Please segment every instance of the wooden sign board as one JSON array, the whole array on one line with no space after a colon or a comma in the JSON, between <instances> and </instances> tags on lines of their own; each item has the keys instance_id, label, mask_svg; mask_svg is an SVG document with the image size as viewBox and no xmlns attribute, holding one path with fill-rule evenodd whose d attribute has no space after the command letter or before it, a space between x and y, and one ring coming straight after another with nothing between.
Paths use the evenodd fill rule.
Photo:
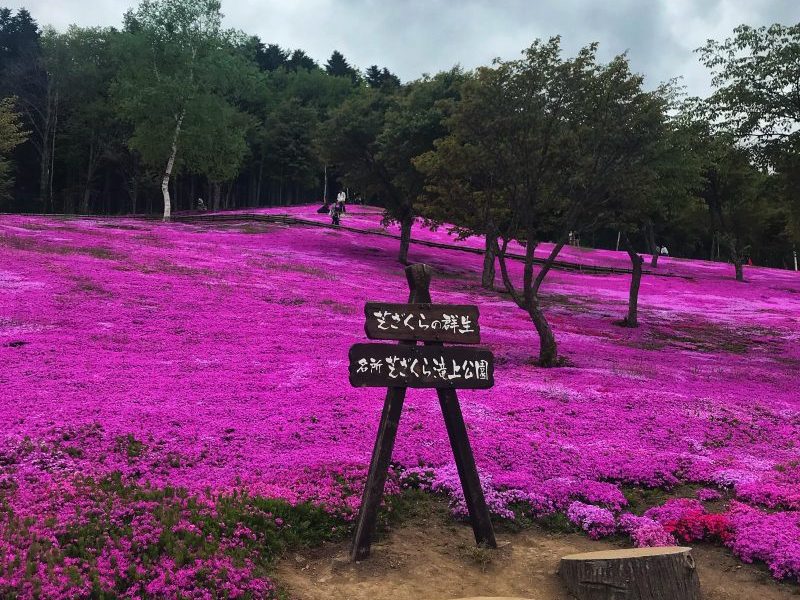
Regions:
<instances>
[{"instance_id":1,"label":"wooden sign board","mask_svg":"<svg viewBox=\"0 0 800 600\"><path fill-rule=\"evenodd\" d=\"M493 372L494 368L493 356L490 350L483 348L429 346L409 346L377 343L373 344L354 344L349 351L350 364L349 368L350 382L354 387L394 387L472 389L487 389L492 387L494 382Z\"/></svg>"},{"instance_id":2,"label":"wooden sign board","mask_svg":"<svg viewBox=\"0 0 800 600\"><path fill-rule=\"evenodd\" d=\"M479 313L477 306L422 303L414 304L370 303L365 304L366 325L365 330L368 338L380 340L429 341L474 344L481 342L478 323Z\"/></svg>"},{"instance_id":3,"label":"wooden sign board","mask_svg":"<svg viewBox=\"0 0 800 600\"><path fill-rule=\"evenodd\" d=\"M358 387L387 387L386 395L350 553L351 559L357 561L367 557L388 472L407 387L428 387L436 389L476 541L480 546L497 547L496 540L459 404L456 388L486 389L493 386L493 355L486 348L444 347L443 342L479 343L477 306L432 305L429 288L431 269L427 265L415 264L405 269L410 291L408 304L367 303L365 310L367 321L365 328L369 339L398 340L398 344L357 344L351 347L349 372L351 385ZM416 345L417 340L425 342L423 346Z\"/></svg>"}]
</instances>

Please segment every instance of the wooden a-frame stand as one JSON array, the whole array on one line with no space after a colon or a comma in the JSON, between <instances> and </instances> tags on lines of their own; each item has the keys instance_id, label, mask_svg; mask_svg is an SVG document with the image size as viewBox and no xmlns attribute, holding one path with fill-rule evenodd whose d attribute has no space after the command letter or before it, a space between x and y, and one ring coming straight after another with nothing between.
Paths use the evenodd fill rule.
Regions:
<instances>
[{"instance_id":1,"label":"wooden a-frame stand","mask_svg":"<svg viewBox=\"0 0 800 600\"><path fill-rule=\"evenodd\" d=\"M357 561L369 556L372 536L375 528L378 508L382 497L406 391L406 387L388 387L374 448L350 554L351 560ZM496 547L495 536L483 493L455 389L436 388L476 541L480 545ZM409 303L431 303L430 288L431 268L423 264L414 264L405 269L410 291ZM441 346L442 342L430 341L426 345ZM415 341L400 341L404 345L416 345Z\"/></svg>"}]
</instances>

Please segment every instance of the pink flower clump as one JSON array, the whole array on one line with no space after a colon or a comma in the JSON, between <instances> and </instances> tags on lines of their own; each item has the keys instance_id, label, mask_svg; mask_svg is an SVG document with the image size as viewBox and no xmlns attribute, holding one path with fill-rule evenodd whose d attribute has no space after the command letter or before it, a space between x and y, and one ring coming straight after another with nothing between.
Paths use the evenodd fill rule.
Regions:
<instances>
[{"instance_id":1,"label":"pink flower clump","mask_svg":"<svg viewBox=\"0 0 800 600\"><path fill-rule=\"evenodd\" d=\"M619 526L621 530L629 534L636 547L650 547L671 546L676 544L676 541L672 534L666 530L662 524L650 518L643 516L637 516L630 513L626 513L619 518Z\"/></svg>"},{"instance_id":2,"label":"pink flower clump","mask_svg":"<svg viewBox=\"0 0 800 600\"><path fill-rule=\"evenodd\" d=\"M617 528L616 520L613 513L609 510L604 508L575 501L569 507L566 514L568 519L587 533L590 538L597 539L611 535L615 533Z\"/></svg>"},{"instance_id":3,"label":"pink flower clump","mask_svg":"<svg viewBox=\"0 0 800 600\"><path fill-rule=\"evenodd\" d=\"M701 501L713 501L720 500L722 497L721 493L717 490L709 488L703 488L698 490L696 494L697 499Z\"/></svg>"},{"instance_id":4,"label":"pink flower clump","mask_svg":"<svg viewBox=\"0 0 800 600\"><path fill-rule=\"evenodd\" d=\"M729 514L733 534L727 539L727 544L736 555L746 562L763 561L776 578L791 578L797 580L800 576L800 513L793 511L786 511L767 513L739 502L733 502Z\"/></svg>"},{"instance_id":5,"label":"pink flower clump","mask_svg":"<svg viewBox=\"0 0 800 600\"><path fill-rule=\"evenodd\" d=\"M652 508L645 512L644 516L661 524L667 532L671 533L678 539L685 542L708 539L718 539L724 542L729 539L731 526L729 518L723 514L711 514L707 512L699 500L682 498L668 500L664 505Z\"/></svg>"},{"instance_id":6,"label":"pink flower clump","mask_svg":"<svg viewBox=\"0 0 800 600\"><path fill-rule=\"evenodd\" d=\"M363 308L366 301L404 302L408 284L396 258L395 226L381 227L379 210L353 206L340 229L248 222L169 224L133 219L66 219L0 214L0 566L0 597L11 589L21 598L143 590L151 583L177 595L189 584L262 589L263 571L247 529L221 528L212 517L216 501L236 495L281 500L291 507L316 506L344 529L356 516L383 403L383 390L350 387L347 370L349 345L365 341ZM730 264L669 258L645 273L641 286L639 329L615 326L627 308L629 274L553 269L542 286L542 305L557 338L565 365L550 370L534 366L538 338L528 315L502 295L480 289L481 255L463 250L484 247L478 236L457 242L444 227L432 232L415 224L413 235L418 242L456 244L456 249L412 243L410 257L435 269L430 291L435 302L479 305L482 342L496 355L495 388L458 393L489 507L495 515L515 519L521 509L538 516L570 511L583 524L588 505L616 516L626 508L625 487L670 488L681 483L716 486L742 505L730 513L710 515L693 504L678 503L642 517L619 517L619 525L640 545L666 543L668 537L723 540L742 556L765 561L781 576L795 578L796 543L778 525L793 529L799 509L800 421L800 278L791 271L746 267L746 283L734 281ZM403 475L423 468L428 489L449 495L455 514L466 511L438 401L433 390L408 390L399 428L387 494L400 493ZM568 247L559 259L584 266L626 268L627 253ZM140 496L97 503L88 481L117 481L109 497L136 488ZM268 532L295 533L287 514L265 514L249 515ZM171 549L173 543L212 550L171 565L185 548ZM268 210L320 221L313 207ZM511 277L522 278L520 263L510 262ZM550 244L538 245L536 257L547 256ZM181 499L177 508L156 495ZM89 535L97 547L77 543Z\"/></svg>"}]
</instances>

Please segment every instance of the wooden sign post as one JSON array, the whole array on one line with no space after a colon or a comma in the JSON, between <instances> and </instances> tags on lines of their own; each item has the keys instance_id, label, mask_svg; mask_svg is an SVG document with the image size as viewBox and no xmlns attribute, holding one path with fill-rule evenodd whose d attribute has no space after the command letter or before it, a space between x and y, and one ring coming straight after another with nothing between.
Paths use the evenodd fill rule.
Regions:
<instances>
[{"instance_id":1,"label":"wooden sign post","mask_svg":"<svg viewBox=\"0 0 800 600\"><path fill-rule=\"evenodd\" d=\"M367 318L365 329L369 339L397 340L400 344L355 344L350 351L350 383L357 387L386 387L387 391L351 550L351 560L362 560L369 555L378 509L383 492L407 387L436 388L470 517L476 543L496 548L496 541L455 389L487 389L493 386L493 355L487 348L443 347L444 342L474 344L479 342L478 309L474 306L432 304L429 289L431 270L426 264L415 264L405 269L410 289L409 304L367 303L365 309ZM417 346L416 341L423 341L425 346Z\"/></svg>"}]
</instances>

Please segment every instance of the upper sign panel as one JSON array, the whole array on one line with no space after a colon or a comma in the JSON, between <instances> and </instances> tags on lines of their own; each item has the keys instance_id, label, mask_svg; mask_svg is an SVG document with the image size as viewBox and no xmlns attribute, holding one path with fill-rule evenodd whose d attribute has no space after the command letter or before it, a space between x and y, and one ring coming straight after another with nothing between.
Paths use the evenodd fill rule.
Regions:
<instances>
[{"instance_id":1,"label":"upper sign panel","mask_svg":"<svg viewBox=\"0 0 800 600\"><path fill-rule=\"evenodd\" d=\"M369 302L365 306L366 321L365 330L368 338L377 340L430 341L467 344L476 344L480 342L480 336L478 320L479 314L477 306L469 305L423 304L398 304Z\"/></svg>"}]
</instances>

